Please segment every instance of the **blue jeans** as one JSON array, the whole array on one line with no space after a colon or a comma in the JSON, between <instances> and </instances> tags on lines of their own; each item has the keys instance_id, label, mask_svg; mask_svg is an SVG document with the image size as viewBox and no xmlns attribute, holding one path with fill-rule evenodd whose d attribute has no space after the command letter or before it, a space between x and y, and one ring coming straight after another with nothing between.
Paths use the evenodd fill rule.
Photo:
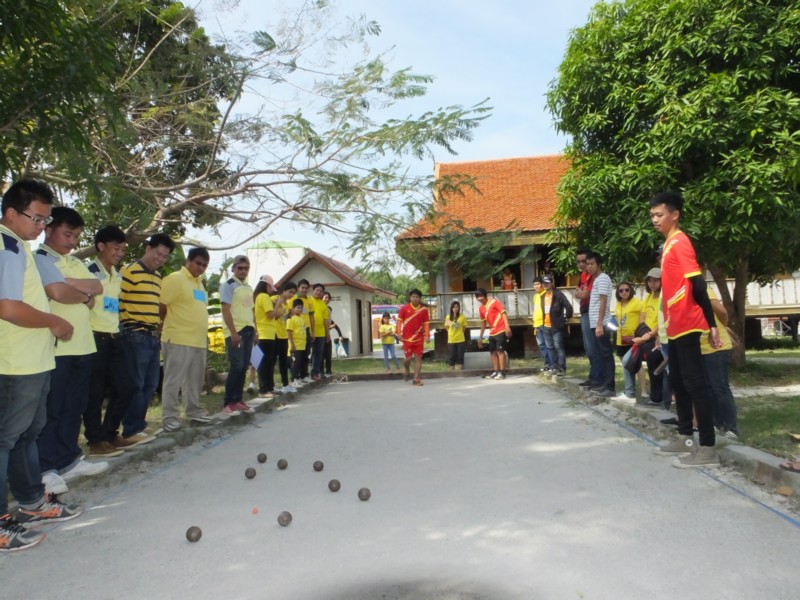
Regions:
<instances>
[{"instance_id":1,"label":"blue jeans","mask_svg":"<svg viewBox=\"0 0 800 600\"><path fill-rule=\"evenodd\" d=\"M13 495L22 506L34 507L40 503L44 495L44 489L36 440L46 421L46 400L49 389L51 371L37 374L16 376L0 375L0 515L5 515L8 511L8 503L7 499L9 486Z\"/></svg>"},{"instance_id":2,"label":"blue jeans","mask_svg":"<svg viewBox=\"0 0 800 600\"><path fill-rule=\"evenodd\" d=\"M248 326L238 332L241 338L241 342L238 348L233 346L230 337L225 337L225 344L229 365L229 371L226 380L225 387L224 406L236 404L242 401L245 381L251 358L255 329Z\"/></svg>"},{"instance_id":3,"label":"blue jeans","mask_svg":"<svg viewBox=\"0 0 800 600\"><path fill-rule=\"evenodd\" d=\"M611 342L612 338L612 332L604 326L603 335L599 337L595 336L597 352L597 356L601 369L602 375L600 383L607 389L611 391L615 391L615 357ZM591 329L593 336L596 330Z\"/></svg>"},{"instance_id":4,"label":"blue jeans","mask_svg":"<svg viewBox=\"0 0 800 600\"><path fill-rule=\"evenodd\" d=\"M311 373L312 377L321 376L323 373L323 358L325 350L325 344L326 340L325 335L321 337L315 337L312 342L312 360Z\"/></svg>"},{"instance_id":5,"label":"blue jeans","mask_svg":"<svg viewBox=\"0 0 800 600\"><path fill-rule=\"evenodd\" d=\"M598 352L598 347L597 340L594 329L590 327L588 312L581 315L581 329L585 352L590 364L589 375L589 379L592 384L599 385L603 383L603 373L602 364Z\"/></svg>"},{"instance_id":6,"label":"blue jeans","mask_svg":"<svg viewBox=\"0 0 800 600\"><path fill-rule=\"evenodd\" d=\"M91 379L93 354L77 356L56 356L56 369L51 372L50 388L46 403L47 421L37 440L41 472L58 471L68 468L79 460L83 453L78 444L83 414L88 404Z\"/></svg>"},{"instance_id":7,"label":"blue jeans","mask_svg":"<svg viewBox=\"0 0 800 600\"><path fill-rule=\"evenodd\" d=\"M126 364L130 389L130 398L128 406L122 419L123 437L128 437L143 431L147 426L146 416L149 406L158 387L160 376L160 343L157 337L146 332L126 331L121 334L124 360Z\"/></svg>"},{"instance_id":8,"label":"blue jeans","mask_svg":"<svg viewBox=\"0 0 800 600\"><path fill-rule=\"evenodd\" d=\"M564 333L563 329L556 330L551 327L542 326L540 329L543 335L552 366L562 371L566 371L566 353L564 343Z\"/></svg>"},{"instance_id":9,"label":"blue jeans","mask_svg":"<svg viewBox=\"0 0 800 600\"><path fill-rule=\"evenodd\" d=\"M621 361L623 374L624 390L625 395L629 398L635 398L635 381L636 375L630 372L626 367L631 355L631 346L616 346L617 355Z\"/></svg>"},{"instance_id":10,"label":"blue jeans","mask_svg":"<svg viewBox=\"0 0 800 600\"><path fill-rule=\"evenodd\" d=\"M721 350L703 356L704 367L714 399L714 425L738 434L737 421L737 410L734 398L730 388L729 377L731 350Z\"/></svg>"},{"instance_id":11,"label":"blue jeans","mask_svg":"<svg viewBox=\"0 0 800 600\"><path fill-rule=\"evenodd\" d=\"M544 362L544 369L551 369L554 365L554 361L548 349L542 328L541 326L536 329L536 339L539 350Z\"/></svg>"},{"instance_id":12,"label":"blue jeans","mask_svg":"<svg viewBox=\"0 0 800 600\"><path fill-rule=\"evenodd\" d=\"M662 391L663 405L665 409L670 409L672 402L672 398L673 394L669 376L669 362L662 374ZM662 357L667 360L669 360L668 343L660 343L660 349ZM652 389L652 383L653 379L651 377L651 391Z\"/></svg>"},{"instance_id":13,"label":"blue jeans","mask_svg":"<svg viewBox=\"0 0 800 600\"><path fill-rule=\"evenodd\" d=\"M382 344L383 350L383 355L385 367L388 372L391 368L389 359L391 358L394 362L396 368L399 372L400 368L398 361L396 357L395 344Z\"/></svg>"}]
</instances>

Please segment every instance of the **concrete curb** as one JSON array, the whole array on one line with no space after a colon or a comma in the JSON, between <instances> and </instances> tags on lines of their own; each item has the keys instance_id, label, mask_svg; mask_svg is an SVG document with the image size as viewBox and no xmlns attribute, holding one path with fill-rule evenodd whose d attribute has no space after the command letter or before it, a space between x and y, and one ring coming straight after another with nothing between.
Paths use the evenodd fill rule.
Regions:
<instances>
[{"instance_id":1,"label":"concrete curb","mask_svg":"<svg viewBox=\"0 0 800 600\"><path fill-rule=\"evenodd\" d=\"M720 461L722 465L736 468L741 474L758 483L771 488L788 487L792 489L795 498L800 498L800 475L781 470L778 465L785 460L760 450L725 440L719 440L720 454ZM642 406L610 398L606 402L634 416L630 424L636 426L638 421L645 424L645 428L659 437L667 439L675 436L675 427L662 424L659 420L675 415L663 409ZM539 374L538 379L543 382L559 388L568 396L583 403L595 405L589 401L590 396L586 389L580 386L580 380L569 378L561 378Z\"/></svg>"}]
</instances>

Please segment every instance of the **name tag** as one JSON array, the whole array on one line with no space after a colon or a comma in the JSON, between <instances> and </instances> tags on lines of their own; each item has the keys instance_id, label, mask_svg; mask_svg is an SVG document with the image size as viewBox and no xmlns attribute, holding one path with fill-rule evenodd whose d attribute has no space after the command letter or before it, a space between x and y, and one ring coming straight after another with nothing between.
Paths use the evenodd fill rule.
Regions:
<instances>
[{"instance_id":1,"label":"name tag","mask_svg":"<svg viewBox=\"0 0 800 600\"><path fill-rule=\"evenodd\" d=\"M103 298L103 310L106 312L115 313L119 313L119 300L116 298L105 296Z\"/></svg>"},{"instance_id":2,"label":"name tag","mask_svg":"<svg viewBox=\"0 0 800 600\"><path fill-rule=\"evenodd\" d=\"M196 290L193 290L194 299L205 303L206 301L206 292L202 290L194 289Z\"/></svg>"}]
</instances>

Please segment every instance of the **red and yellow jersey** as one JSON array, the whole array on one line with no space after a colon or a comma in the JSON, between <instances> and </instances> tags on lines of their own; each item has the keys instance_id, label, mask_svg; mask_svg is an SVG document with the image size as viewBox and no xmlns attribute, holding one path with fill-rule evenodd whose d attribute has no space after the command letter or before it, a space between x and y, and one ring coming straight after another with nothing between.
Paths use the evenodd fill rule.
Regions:
<instances>
[{"instance_id":1,"label":"red and yellow jersey","mask_svg":"<svg viewBox=\"0 0 800 600\"><path fill-rule=\"evenodd\" d=\"M420 341L424 341L425 329L426 324L430 321L429 313L426 307L421 304L416 309L410 304L406 304L401 307L397 313L398 329L402 336L403 341L411 343Z\"/></svg>"},{"instance_id":2,"label":"red and yellow jersey","mask_svg":"<svg viewBox=\"0 0 800 600\"><path fill-rule=\"evenodd\" d=\"M701 309L694 300L690 278L702 273L690 240L683 231L679 231L667 239L662 253L662 290L663 306L668 338L674 339L693 332L707 332L709 327Z\"/></svg>"},{"instance_id":3,"label":"red and yellow jersey","mask_svg":"<svg viewBox=\"0 0 800 600\"><path fill-rule=\"evenodd\" d=\"M479 309L479 315L482 321L486 323L489 328L490 337L505 332L506 328L503 316L506 312L502 303L495 298L490 298L485 305L482 305Z\"/></svg>"}]
</instances>

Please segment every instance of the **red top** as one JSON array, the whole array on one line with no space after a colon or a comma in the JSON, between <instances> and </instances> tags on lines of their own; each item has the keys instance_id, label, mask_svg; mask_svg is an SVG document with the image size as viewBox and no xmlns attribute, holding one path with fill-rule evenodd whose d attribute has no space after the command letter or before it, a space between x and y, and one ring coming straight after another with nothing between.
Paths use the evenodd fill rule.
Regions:
<instances>
[{"instance_id":1,"label":"red top","mask_svg":"<svg viewBox=\"0 0 800 600\"><path fill-rule=\"evenodd\" d=\"M480 318L489 326L490 337L505 332L506 327L502 315L506 312L501 302L494 298L490 298L485 305L481 305L479 309Z\"/></svg>"},{"instance_id":2,"label":"red top","mask_svg":"<svg viewBox=\"0 0 800 600\"><path fill-rule=\"evenodd\" d=\"M398 322L402 323L401 331L402 337L404 342L415 342L424 341L424 336L425 324L430 321L429 313L426 307L422 304L416 309L411 306L411 303L401 306L397 314Z\"/></svg>"},{"instance_id":3,"label":"red top","mask_svg":"<svg viewBox=\"0 0 800 600\"><path fill-rule=\"evenodd\" d=\"M580 273L579 289L591 292L594 278L585 271ZM582 299L581 298L579 305L581 314L588 313L590 301L590 297L588 296Z\"/></svg>"},{"instance_id":4,"label":"red top","mask_svg":"<svg viewBox=\"0 0 800 600\"><path fill-rule=\"evenodd\" d=\"M681 230L667 238L663 251L661 269L663 307L668 339L674 339L693 332L707 332L709 327L701 309L694 299L689 278L703 273L700 268L690 239Z\"/></svg>"}]
</instances>

